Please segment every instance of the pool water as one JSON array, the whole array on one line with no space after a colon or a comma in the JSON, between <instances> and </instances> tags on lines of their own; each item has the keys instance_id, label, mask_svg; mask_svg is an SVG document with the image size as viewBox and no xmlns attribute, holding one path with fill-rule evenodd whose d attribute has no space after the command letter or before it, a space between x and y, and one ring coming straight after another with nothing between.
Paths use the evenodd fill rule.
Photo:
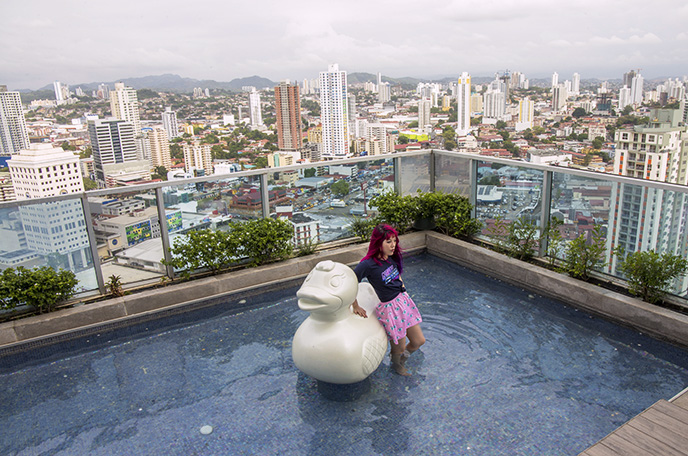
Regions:
<instances>
[{"instance_id":1,"label":"pool water","mask_svg":"<svg viewBox=\"0 0 688 456\"><path fill-rule=\"evenodd\" d=\"M0 358L0 455L86 455L143 454L186 455L444 455L576 455L661 398L669 399L688 385L688 352L443 260L424 254L407 259L403 278L422 315L427 344L407 362L413 377L406 378L391 373L388 356L370 379L370 391L354 402L329 402L318 393L315 381L299 372L291 358L291 337L307 315L297 308L294 287L247 298L240 304L257 308L237 312L232 310L241 296L232 296L216 306L166 319L141 323L139 330L119 329ZM200 433L203 426L212 426L210 434Z\"/></svg>"}]
</instances>

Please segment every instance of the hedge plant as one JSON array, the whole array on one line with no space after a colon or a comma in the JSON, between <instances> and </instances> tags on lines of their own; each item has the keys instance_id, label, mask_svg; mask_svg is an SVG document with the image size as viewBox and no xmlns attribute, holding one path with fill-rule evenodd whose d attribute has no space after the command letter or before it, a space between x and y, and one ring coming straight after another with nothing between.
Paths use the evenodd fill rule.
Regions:
<instances>
[{"instance_id":1,"label":"hedge plant","mask_svg":"<svg viewBox=\"0 0 688 456\"><path fill-rule=\"evenodd\" d=\"M665 296L672 281L685 275L688 270L688 260L679 255L669 253L659 254L653 251L636 251L626 256L619 266L619 270L628 277L629 291L647 302L654 303L660 302Z\"/></svg>"},{"instance_id":2,"label":"hedge plant","mask_svg":"<svg viewBox=\"0 0 688 456\"><path fill-rule=\"evenodd\" d=\"M587 280L591 271L604 265L604 256L606 250L604 236L601 225L595 225L589 239L587 233L583 233L575 239L569 243L566 249L564 264L564 270L573 277L578 279Z\"/></svg>"},{"instance_id":3,"label":"hedge plant","mask_svg":"<svg viewBox=\"0 0 688 456\"><path fill-rule=\"evenodd\" d=\"M180 276L188 279L193 272L205 270L216 274L247 258L250 266L257 266L270 261L289 258L293 251L292 239L293 235L293 226L287 221L271 219L259 219L245 222L233 222L228 225L228 231L212 230L206 229L188 232L182 237L177 238L170 250L173 257L169 263L163 260L163 264L169 264L180 270Z\"/></svg>"},{"instance_id":4,"label":"hedge plant","mask_svg":"<svg viewBox=\"0 0 688 456\"><path fill-rule=\"evenodd\" d=\"M55 270L47 265L39 268L28 269L21 267L5 269L0 275L0 306L4 309L12 309L18 306L25 305L35 308L40 313L52 311L58 304L71 298L75 293L75 287L79 284L73 271L61 269Z\"/></svg>"}]
</instances>

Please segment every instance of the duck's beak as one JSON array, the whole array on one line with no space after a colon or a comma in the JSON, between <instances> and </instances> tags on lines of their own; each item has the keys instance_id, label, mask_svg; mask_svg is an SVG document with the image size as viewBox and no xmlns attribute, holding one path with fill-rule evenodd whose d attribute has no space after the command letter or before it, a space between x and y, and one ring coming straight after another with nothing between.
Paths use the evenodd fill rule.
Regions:
<instances>
[{"instance_id":1,"label":"duck's beak","mask_svg":"<svg viewBox=\"0 0 688 456\"><path fill-rule=\"evenodd\" d=\"M341 299L338 297L325 292L321 289L309 287L303 287L297 291L299 309L310 312L315 311L329 307L334 311L341 303Z\"/></svg>"}]
</instances>

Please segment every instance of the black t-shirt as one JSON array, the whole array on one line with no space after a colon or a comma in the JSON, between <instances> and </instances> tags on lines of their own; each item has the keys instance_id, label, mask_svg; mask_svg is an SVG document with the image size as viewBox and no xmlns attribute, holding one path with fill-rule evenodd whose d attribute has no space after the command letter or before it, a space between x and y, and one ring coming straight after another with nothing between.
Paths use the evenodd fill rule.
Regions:
<instances>
[{"instance_id":1,"label":"black t-shirt","mask_svg":"<svg viewBox=\"0 0 688 456\"><path fill-rule=\"evenodd\" d=\"M398 268L398 264L390 257L386 260L377 260L382 264L378 265L374 259L370 258L360 262L354 269L359 282L366 278L373 287L381 302L387 302L392 300L399 294L405 290Z\"/></svg>"}]
</instances>

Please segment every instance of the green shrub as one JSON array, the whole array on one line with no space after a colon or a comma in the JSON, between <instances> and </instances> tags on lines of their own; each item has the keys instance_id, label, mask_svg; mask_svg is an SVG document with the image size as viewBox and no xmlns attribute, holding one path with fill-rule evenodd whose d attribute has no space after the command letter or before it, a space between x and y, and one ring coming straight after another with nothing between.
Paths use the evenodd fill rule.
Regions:
<instances>
[{"instance_id":1,"label":"green shrub","mask_svg":"<svg viewBox=\"0 0 688 456\"><path fill-rule=\"evenodd\" d=\"M547 236L547 248L545 253L550 265L553 266L559 257L560 251L563 245L563 238L559 229L563 221L553 218L542 234L541 241L542 243L543 238Z\"/></svg>"},{"instance_id":2,"label":"green shrub","mask_svg":"<svg viewBox=\"0 0 688 456\"><path fill-rule=\"evenodd\" d=\"M604 256L606 249L604 243L604 236L601 225L595 225L590 240L585 232L569 243L566 251L564 268L565 272L569 273L572 277L587 280L590 273L593 269L604 266Z\"/></svg>"},{"instance_id":3,"label":"green shrub","mask_svg":"<svg viewBox=\"0 0 688 456\"><path fill-rule=\"evenodd\" d=\"M458 238L459 237L471 237L480 231L482 227L482 222L471 217L473 207L469 202L468 198L455 194L436 192L432 202L435 213L434 217L436 225L436 230L443 234Z\"/></svg>"},{"instance_id":4,"label":"green shrub","mask_svg":"<svg viewBox=\"0 0 688 456\"><path fill-rule=\"evenodd\" d=\"M359 217L353 217L353 218L350 224L350 230L353 235L356 236L365 242L369 241L373 230L376 225L380 223L380 219L371 217L367 219Z\"/></svg>"},{"instance_id":5,"label":"green shrub","mask_svg":"<svg viewBox=\"0 0 688 456\"><path fill-rule=\"evenodd\" d=\"M401 196L392 191L388 191L380 195L375 196L370 200L370 205L376 207L378 214L379 223L386 223L396 228L400 234L408 232L416 219L416 215L415 204L412 196Z\"/></svg>"},{"instance_id":6,"label":"green shrub","mask_svg":"<svg viewBox=\"0 0 688 456\"><path fill-rule=\"evenodd\" d=\"M653 251L638 251L630 254L620 263L619 270L628 277L629 291L633 294L640 297L646 302L655 303L661 301L666 294L672 281L686 274L688 270L688 260L678 255L670 253L659 254Z\"/></svg>"},{"instance_id":7,"label":"green shrub","mask_svg":"<svg viewBox=\"0 0 688 456\"><path fill-rule=\"evenodd\" d=\"M74 294L78 281L72 271L61 269L57 271L47 266L29 269L22 267L5 269L0 276L0 302L3 309L11 309L21 305L27 305L36 309L39 313L48 312L54 310L57 304L71 298Z\"/></svg>"},{"instance_id":8,"label":"green shrub","mask_svg":"<svg viewBox=\"0 0 688 456\"><path fill-rule=\"evenodd\" d=\"M227 268L239 259L237 252L240 244L236 236L229 232L204 229L185 233L184 237L178 237L170 249L173 258L169 264L181 271L181 276L188 279L191 273L201 270L208 270L215 273Z\"/></svg>"},{"instance_id":9,"label":"green shrub","mask_svg":"<svg viewBox=\"0 0 688 456\"><path fill-rule=\"evenodd\" d=\"M293 250L292 238L294 234L293 225L287 221L271 219L262 219L254 220L244 223L231 224L231 234L239 243L241 252L243 256L248 257L251 266L258 266L271 261L285 259L290 257Z\"/></svg>"},{"instance_id":10,"label":"green shrub","mask_svg":"<svg viewBox=\"0 0 688 456\"><path fill-rule=\"evenodd\" d=\"M122 283L121 276L112 274L109 278L105 285L106 289L110 292L111 296L116 297L120 297L124 296L123 284Z\"/></svg>"},{"instance_id":11,"label":"green shrub","mask_svg":"<svg viewBox=\"0 0 688 456\"><path fill-rule=\"evenodd\" d=\"M488 235L494 240L495 244L496 250L506 254L514 258L526 261L532 259L535 253L535 249L539 248L538 230L536 226L531 222L522 217L508 224L500 216L495 222L494 226L488 230Z\"/></svg>"}]
</instances>

